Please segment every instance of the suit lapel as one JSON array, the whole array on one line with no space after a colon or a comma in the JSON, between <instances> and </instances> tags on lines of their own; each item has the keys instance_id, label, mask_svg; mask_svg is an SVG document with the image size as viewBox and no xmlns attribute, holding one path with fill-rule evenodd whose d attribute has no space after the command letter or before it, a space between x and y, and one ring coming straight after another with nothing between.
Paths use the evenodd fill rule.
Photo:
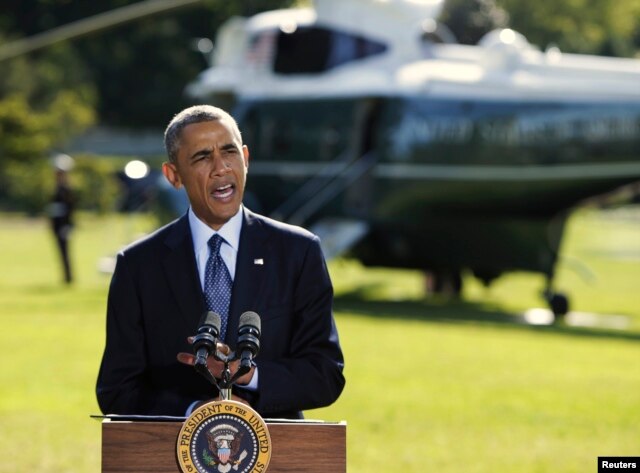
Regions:
<instances>
[{"instance_id":1,"label":"suit lapel","mask_svg":"<svg viewBox=\"0 0 640 473\"><path fill-rule=\"evenodd\" d=\"M268 239L262 227L262 223L256 215L244 207L243 216L243 221L236 264L236 269L231 299L227 332L227 342L231 347L235 348L237 330L240 316L243 312L256 309L255 301L261 297L263 283L265 276L265 264L268 260Z\"/></svg>"},{"instance_id":2,"label":"suit lapel","mask_svg":"<svg viewBox=\"0 0 640 473\"><path fill-rule=\"evenodd\" d=\"M197 324L206 307L197 271L190 229L187 216L186 215L177 221L171 233L167 236L165 243L170 250L163 261L165 276L179 306L184 321L187 325L190 333L195 333L197 329Z\"/></svg>"}]
</instances>

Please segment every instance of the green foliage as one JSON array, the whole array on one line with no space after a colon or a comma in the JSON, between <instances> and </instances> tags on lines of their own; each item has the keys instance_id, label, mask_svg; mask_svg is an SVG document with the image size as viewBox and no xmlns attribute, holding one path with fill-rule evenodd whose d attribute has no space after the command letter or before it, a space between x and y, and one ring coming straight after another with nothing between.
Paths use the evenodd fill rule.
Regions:
<instances>
[{"instance_id":1,"label":"green foliage","mask_svg":"<svg viewBox=\"0 0 640 473\"><path fill-rule=\"evenodd\" d=\"M552 0L540 0L535 2L520 0L447 0L440 21L446 24L462 44L474 44L486 33L493 29L508 26L523 34L531 43L543 48L554 44L567 52L633 57L640 49L640 3L632 0L575 0L560 2Z\"/></svg>"},{"instance_id":2,"label":"green foliage","mask_svg":"<svg viewBox=\"0 0 640 473\"><path fill-rule=\"evenodd\" d=\"M124 166L124 158L98 157L87 155L75 156L75 165L70 174L70 183L76 197L78 209L89 210L103 213L115 210L121 193L116 176L117 172ZM31 215L41 215L46 213L47 204L53 192L54 186L54 169L48 159L38 159L25 162L12 162L7 165L4 172L4 177L6 184L3 206L6 209L25 212Z\"/></svg>"},{"instance_id":3,"label":"green foliage","mask_svg":"<svg viewBox=\"0 0 640 473\"><path fill-rule=\"evenodd\" d=\"M293 0L269 0L233 2L218 0L207 0L191 6L156 14L77 38L62 45L47 49L45 54L51 54L50 49L65 55L65 67L51 70L53 76L62 72L69 73L78 81L89 81L97 90L97 110L101 123L112 126L137 128L164 127L176 111L190 104L189 100L184 94L185 85L194 79L207 65L206 59L192 47L194 39L204 37L214 39L218 27L233 15L249 15L262 11L289 6ZM15 37L29 36L121 7L141 2L137 0L107 0L99 2L53 2L49 0L23 0L17 5L2 3L0 7L0 29Z\"/></svg>"},{"instance_id":4,"label":"green foliage","mask_svg":"<svg viewBox=\"0 0 640 473\"><path fill-rule=\"evenodd\" d=\"M95 116L93 110L87 104L81 92L66 89L62 89L55 92L49 101L36 101L37 94L31 97L22 92L10 93L0 100L0 168L5 164L11 161L20 161L27 162L39 159L56 145L61 145L66 140L84 129L93 123Z\"/></svg>"},{"instance_id":5,"label":"green foliage","mask_svg":"<svg viewBox=\"0 0 640 473\"><path fill-rule=\"evenodd\" d=\"M87 210L92 210L103 213L115 210L120 195L120 191L116 177L116 173L123 167L123 159L88 156L78 156L76 159L76 165L72 173L72 184L76 192L78 207Z\"/></svg>"},{"instance_id":6,"label":"green foliage","mask_svg":"<svg viewBox=\"0 0 640 473\"><path fill-rule=\"evenodd\" d=\"M456 37L459 42L463 44L476 44L483 35L497 28L505 27L508 20L508 14L503 10L497 6L494 0L447 0L439 21L447 25Z\"/></svg>"},{"instance_id":7,"label":"green foliage","mask_svg":"<svg viewBox=\"0 0 640 473\"><path fill-rule=\"evenodd\" d=\"M32 161L39 158L56 145L60 144L79 131L84 129L94 121L93 111L85 105L81 97L75 92L68 90L60 90L47 106L35 107L31 106L27 97L21 94L13 94L0 101L0 155L3 159L0 165L10 161Z\"/></svg>"},{"instance_id":8,"label":"green foliage","mask_svg":"<svg viewBox=\"0 0 640 473\"><path fill-rule=\"evenodd\" d=\"M43 155L53 144L54 137L48 131L48 117L46 113L37 113L32 110L25 96L16 94L0 100L0 155L1 159L0 166L6 165L10 161L31 161Z\"/></svg>"},{"instance_id":9,"label":"green foliage","mask_svg":"<svg viewBox=\"0 0 640 473\"><path fill-rule=\"evenodd\" d=\"M544 48L551 44L555 44L563 51L580 53L605 54L620 56L634 56L640 49L640 38L637 33L640 29L640 2L633 0L575 0L559 2L554 0L539 0L534 2L519 0L497 0L498 4L508 12L510 17L510 27L524 34L530 42Z\"/></svg>"},{"instance_id":10,"label":"green foliage","mask_svg":"<svg viewBox=\"0 0 640 473\"><path fill-rule=\"evenodd\" d=\"M0 201L6 206L34 213L44 208L51 186L49 182L52 178L51 168L46 158L50 151L63 140L71 136L77 131L86 127L94 119L92 110L83 104L78 95L71 91L60 91L47 107L38 109L31 107L25 96L20 94L12 95L0 101Z\"/></svg>"},{"instance_id":11,"label":"green foliage","mask_svg":"<svg viewBox=\"0 0 640 473\"><path fill-rule=\"evenodd\" d=\"M51 187L49 183L51 171L46 160L47 156L67 140L85 129L95 121L92 88L73 73L74 57L65 47L54 49L38 61L31 61L26 58L19 58L2 63L3 73L0 77L0 201L6 206L34 213L43 209Z\"/></svg>"},{"instance_id":12,"label":"green foliage","mask_svg":"<svg viewBox=\"0 0 640 473\"><path fill-rule=\"evenodd\" d=\"M46 211L46 206L49 199L53 192L54 182L54 176L52 168L45 160L37 160L30 162L14 162L10 163L5 167L3 177L5 182L3 206L11 209L26 212L32 215L40 214Z\"/></svg>"}]
</instances>

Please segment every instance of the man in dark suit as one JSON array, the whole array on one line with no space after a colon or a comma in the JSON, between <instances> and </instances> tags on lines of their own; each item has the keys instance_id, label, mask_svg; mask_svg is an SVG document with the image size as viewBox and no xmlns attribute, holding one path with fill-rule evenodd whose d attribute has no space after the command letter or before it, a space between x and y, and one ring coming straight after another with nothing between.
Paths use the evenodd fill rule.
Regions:
<instances>
[{"instance_id":1,"label":"man in dark suit","mask_svg":"<svg viewBox=\"0 0 640 473\"><path fill-rule=\"evenodd\" d=\"M103 413L166 415L186 415L197 403L217 398L218 391L194 370L188 337L196 333L201 314L208 309L211 285L207 280L209 259L214 252L206 242L217 234L222 242L218 251L224 262L232 290L228 307L225 342L234 350L240 314L252 310L261 316L262 333L260 351L250 372L240 377L233 391L233 398L248 403L264 417L301 417L301 411L331 404L339 397L344 385L343 358L332 313L333 290L317 237L304 229L280 223L253 213L241 205L249 161L249 152L232 117L222 110L209 106L189 107L174 117L164 135L170 162L163 164L163 174L175 188L185 187L191 206L186 215L119 253L108 296L106 344L97 384L97 398ZM218 378L223 364L211 355L207 361L210 371ZM227 291L215 287L213 298ZM231 366L232 373L239 368L236 360Z\"/></svg>"},{"instance_id":2,"label":"man in dark suit","mask_svg":"<svg viewBox=\"0 0 640 473\"><path fill-rule=\"evenodd\" d=\"M73 216L75 205L75 197L68 180L68 172L73 162L72 158L66 155L59 155L56 160L55 167L55 175L56 183L54 193L50 200L48 210L51 226L59 252L61 259L65 283L69 284L73 282L72 271L69 254L69 242L70 236L73 226Z\"/></svg>"}]
</instances>

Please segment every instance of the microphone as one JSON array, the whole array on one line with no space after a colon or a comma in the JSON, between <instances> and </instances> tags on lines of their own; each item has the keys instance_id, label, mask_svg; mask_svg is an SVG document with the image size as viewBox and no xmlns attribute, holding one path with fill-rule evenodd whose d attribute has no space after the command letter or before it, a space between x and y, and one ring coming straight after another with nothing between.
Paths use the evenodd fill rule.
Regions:
<instances>
[{"instance_id":1,"label":"microphone","mask_svg":"<svg viewBox=\"0 0 640 473\"><path fill-rule=\"evenodd\" d=\"M249 311L244 313L240 316L236 351L240 353L240 366L250 370L252 359L258 355L260 347L261 323L260 316L254 312Z\"/></svg>"},{"instance_id":2,"label":"microphone","mask_svg":"<svg viewBox=\"0 0 640 473\"><path fill-rule=\"evenodd\" d=\"M211 311L208 311L203 314L200 320L198 329L193 341L193 350L196 355L196 366L201 365L206 366L207 357L216 350L216 342L220 332L221 320L220 315Z\"/></svg>"}]
</instances>

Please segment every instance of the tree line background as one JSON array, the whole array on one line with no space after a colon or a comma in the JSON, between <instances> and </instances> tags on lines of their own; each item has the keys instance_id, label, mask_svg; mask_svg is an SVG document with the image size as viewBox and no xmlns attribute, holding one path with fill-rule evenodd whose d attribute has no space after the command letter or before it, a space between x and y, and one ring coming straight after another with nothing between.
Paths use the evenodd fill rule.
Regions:
<instances>
[{"instance_id":1,"label":"tree line background","mask_svg":"<svg viewBox=\"0 0 640 473\"><path fill-rule=\"evenodd\" d=\"M204 56L192 47L194 38L214 38L217 28L232 15L248 16L263 11L291 6L296 0L253 0L238 2L222 0L204 0L196 5L157 14L0 62L0 208L36 212L44 206L50 179L47 157L68 140L95 124L132 129L162 128L176 111L189 104L183 93L185 85L207 66ZM557 45L562 51L616 56L637 57L640 50L640 3L636 0L536 0L447 0L440 20L450 28L461 43L474 44L485 33L497 27L510 27L524 34L531 43L543 48L550 44ZM97 2L74 0L5 0L0 5L0 45L123 6L138 3L140 0L104 0ZM116 193L101 177L113 168L103 161L82 157L78 162L83 172L78 174L82 206L95 209L107 209L112 203L107 197Z\"/></svg>"}]
</instances>

